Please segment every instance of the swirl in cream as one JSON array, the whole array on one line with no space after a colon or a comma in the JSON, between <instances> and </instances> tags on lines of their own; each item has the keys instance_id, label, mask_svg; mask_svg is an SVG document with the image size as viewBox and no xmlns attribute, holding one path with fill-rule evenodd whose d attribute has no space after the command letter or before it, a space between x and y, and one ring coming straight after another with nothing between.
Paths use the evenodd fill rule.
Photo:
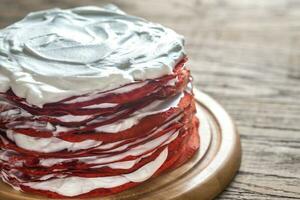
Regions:
<instances>
[{"instance_id":1,"label":"swirl in cream","mask_svg":"<svg viewBox=\"0 0 300 200\"><path fill-rule=\"evenodd\" d=\"M152 23L140 18L128 15L113 6L103 8L95 7L81 7L67 10L57 9L48 10L31 13L22 20L0 31L0 92L5 92L11 88L17 96L25 98L28 103L41 107L45 104L59 101L72 96L84 94L96 91L103 91L111 89L136 81L156 78L171 73L174 66L184 56L183 37L173 31L158 24Z\"/></svg>"}]
</instances>

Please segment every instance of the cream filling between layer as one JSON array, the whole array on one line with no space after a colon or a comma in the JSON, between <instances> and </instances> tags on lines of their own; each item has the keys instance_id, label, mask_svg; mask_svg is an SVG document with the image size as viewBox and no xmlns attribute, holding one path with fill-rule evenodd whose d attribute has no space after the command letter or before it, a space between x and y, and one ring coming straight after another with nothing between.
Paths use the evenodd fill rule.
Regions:
<instances>
[{"instance_id":1,"label":"cream filling between layer","mask_svg":"<svg viewBox=\"0 0 300 200\"><path fill-rule=\"evenodd\" d=\"M74 143L76 142L70 142L53 137L49 138L40 138L32 137L22 134L15 133L15 132L11 130L7 130L6 133L7 137L14 142L17 146L27 150L46 153L56 152L64 150L72 151L76 151L96 147L102 144L102 142L101 141L91 140L87 140L80 142Z\"/></svg>"}]
</instances>

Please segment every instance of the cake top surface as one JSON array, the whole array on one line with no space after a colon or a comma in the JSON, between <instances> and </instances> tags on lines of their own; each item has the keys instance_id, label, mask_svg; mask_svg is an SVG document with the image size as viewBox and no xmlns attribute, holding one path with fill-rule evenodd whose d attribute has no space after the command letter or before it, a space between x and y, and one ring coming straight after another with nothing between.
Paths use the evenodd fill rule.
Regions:
<instances>
[{"instance_id":1,"label":"cake top surface","mask_svg":"<svg viewBox=\"0 0 300 200\"><path fill-rule=\"evenodd\" d=\"M91 6L74 8L65 10L59 9L54 9L35 12L29 14L22 20L5 28L0 31L0 92L5 92L10 89L18 96L26 99L29 104L41 107L45 104L59 101L69 97L94 92L99 92L119 87L123 85L137 81L156 78L172 73L173 68L184 56L184 41L182 36L169 29L158 24L149 22L144 19L126 14L112 4L103 8Z\"/></svg>"}]
</instances>

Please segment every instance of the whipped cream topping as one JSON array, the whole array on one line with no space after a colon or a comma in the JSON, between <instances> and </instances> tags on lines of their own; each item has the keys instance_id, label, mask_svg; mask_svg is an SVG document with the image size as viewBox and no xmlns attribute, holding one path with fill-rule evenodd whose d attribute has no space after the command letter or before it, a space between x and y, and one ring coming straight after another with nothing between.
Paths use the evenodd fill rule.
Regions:
<instances>
[{"instance_id":1,"label":"whipped cream topping","mask_svg":"<svg viewBox=\"0 0 300 200\"><path fill-rule=\"evenodd\" d=\"M31 13L22 20L0 31L0 92L5 92L11 88L17 96L25 98L28 103L41 107L45 104L59 101L72 96L85 94L97 91L100 92L119 87L126 84L141 80L157 78L167 74L171 74L173 68L184 55L184 38L173 31L158 24L152 23L140 18L128 15L114 6L110 6L102 8L90 6L91 7L80 7L66 10L56 9L42 11Z\"/></svg>"}]
</instances>

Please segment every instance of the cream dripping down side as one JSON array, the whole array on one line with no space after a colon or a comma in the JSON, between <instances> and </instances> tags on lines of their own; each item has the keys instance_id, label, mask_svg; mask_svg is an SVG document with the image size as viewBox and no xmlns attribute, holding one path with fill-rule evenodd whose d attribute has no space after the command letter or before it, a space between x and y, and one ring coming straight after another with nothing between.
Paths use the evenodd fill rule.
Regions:
<instances>
[{"instance_id":1,"label":"cream dripping down side","mask_svg":"<svg viewBox=\"0 0 300 200\"><path fill-rule=\"evenodd\" d=\"M101 92L137 81L156 78L172 73L172 69L184 56L184 41L182 36L169 29L157 24L149 22L141 18L128 15L114 6L109 6L101 8L90 6L64 10L60 9L54 9L30 13L22 20L12 25L0 30L0 92L5 92L11 88L17 96L25 98L28 103L41 107L45 104L59 101L72 96L90 93L97 91Z\"/></svg>"}]
</instances>

